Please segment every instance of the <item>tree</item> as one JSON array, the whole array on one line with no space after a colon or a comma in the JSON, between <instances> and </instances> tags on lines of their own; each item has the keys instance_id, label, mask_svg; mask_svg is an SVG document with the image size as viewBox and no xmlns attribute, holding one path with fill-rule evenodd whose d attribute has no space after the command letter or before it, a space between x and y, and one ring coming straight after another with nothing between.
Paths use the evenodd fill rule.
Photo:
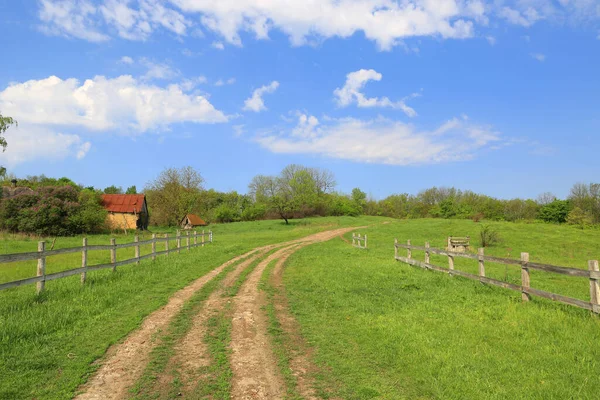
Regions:
<instances>
[{"instance_id":1,"label":"tree","mask_svg":"<svg viewBox=\"0 0 600 400\"><path fill-rule=\"evenodd\" d=\"M266 205L268 210L276 214L288 224L290 219L297 215L302 216L314 215L318 209L323 208L326 202L326 195L335 187L335 181L331 172L314 168L308 168L294 163L285 167L277 177L260 175L254 177L249 185L249 194L255 202Z\"/></svg>"},{"instance_id":2,"label":"tree","mask_svg":"<svg viewBox=\"0 0 600 400\"><path fill-rule=\"evenodd\" d=\"M199 172L189 166L178 169L174 168L168 168L162 171L156 179L146 185L145 191L151 212L152 219L154 224L172 226L179 223L183 216L191 212L199 207L202 193L204 189L202 185L204 180Z\"/></svg>"},{"instance_id":3,"label":"tree","mask_svg":"<svg viewBox=\"0 0 600 400\"><path fill-rule=\"evenodd\" d=\"M540 194L537 199L537 203L542 206L548 205L549 204L553 202L557 199L555 195L549 192L545 192L541 194Z\"/></svg>"},{"instance_id":4,"label":"tree","mask_svg":"<svg viewBox=\"0 0 600 400\"><path fill-rule=\"evenodd\" d=\"M367 200L367 194L358 188L353 188L351 196L353 201L360 212L361 213L363 213L365 209L367 203L366 198Z\"/></svg>"},{"instance_id":5,"label":"tree","mask_svg":"<svg viewBox=\"0 0 600 400\"><path fill-rule=\"evenodd\" d=\"M554 201L545 205L540 208L538 217L542 220L546 222L557 223L562 223L566 222L570 209L570 205L569 201L565 200L554 200Z\"/></svg>"},{"instance_id":6,"label":"tree","mask_svg":"<svg viewBox=\"0 0 600 400\"><path fill-rule=\"evenodd\" d=\"M6 117L4 116L0 113L0 147L1 145L3 151L5 151L8 145L4 135L8 128L13 125L17 126L18 125L17 121L10 117Z\"/></svg>"},{"instance_id":7,"label":"tree","mask_svg":"<svg viewBox=\"0 0 600 400\"><path fill-rule=\"evenodd\" d=\"M121 187L118 187L114 185L112 185L104 189L104 193L107 194L123 194L123 191Z\"/></svg>"},{"instance_id":8,"label":"tree","mask_svg":"<svg viewBox=\"0 0 600 400\"><path fill-rule=\"evenodd\" d=\"M126 194L137 194L137 189L135 185L128 187L126 191Z\"/></svg>"}]
</instances>

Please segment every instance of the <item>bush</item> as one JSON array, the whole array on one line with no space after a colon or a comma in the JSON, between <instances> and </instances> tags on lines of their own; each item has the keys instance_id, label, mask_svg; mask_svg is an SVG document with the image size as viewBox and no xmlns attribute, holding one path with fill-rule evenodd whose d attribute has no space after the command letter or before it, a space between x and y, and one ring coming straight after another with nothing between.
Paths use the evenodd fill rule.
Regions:
<instances>
[{"instance_id":1,"label":"bush","mask_svg":"<svg viewBox=\"0 0 600 400\"><path fill-rule=\"evenodd\" d=\"M471 219L476 223L480 222L484 217L484 214L480 212L473 215L472 215Z\"/></svg>"},{"instance_id":2,"label":"bush","mask_svg":"<svg viewBox=\"0 0 600 400\"><path fill-rule=\"evenodd\" d=\"M593 221L592 217L588 213L584 212L581 208L577 207L570 211L567 218L567 222L569 225L573 225L583 229L591 225L592 225Z\"/></svg>"},{"instance_id":3,"label":"bush","mask_svg":"<svg viewBox=\"0 0 600 400\"><path fill-rule=\"evenodd\" d=\"M255 205L245 208L242 213L241 217L243 221L252 221L259 220L264 218L266 213L266 206L261 204L255 204Z\"/></svg>"},{"instance_id":4,"label":"bush","mask_svg":"<svg viewBox=\"0 0 600 400\"><path fill-rule=\"evenodd\" d=\"M85 190L80 193L76 187L68 185L60 187L45 187L39 188L37 193L19 195L3 201L0 207L0 224L2 228L14 232L20 232L48 236L63 236L81 233L91 233L103 231L107 212L100 206L100 196L94 192Z\"/></svg>"},{"instance_id":5,"label":"bush","mask_svg":"<svg viewBox=\"0 0 600 400\"><path fill-rule=\"evenodd\" d=\"M222 204L215 209L214 215L217 222L224 223L228 223L240 220L237 212L231 207L225 204Z\"/></svg>"},{"instance_id":6,"label":"bush","mask_svg":"<svg viewBox=\"0 0 600 400\"><path fill-rule=\"evenodd\" d=\"M480 239L481 247L487 247L492 246L500 242L500 237L497 231L489 225L482 225L480 229Z\"/></svg>"},{"instance_id":7,"label":"bush","mask_svg":"<svg viewBox=\"0 0 600 400\"><path fill-rule=\"evenodd\" d=\"M569 201L565 200L554 200L554 201L545 205L541 207L538 214L538 218L545 222L556 223L562 223L566 222L570 209L570 205Z\"/></svg>"}]
</instances>

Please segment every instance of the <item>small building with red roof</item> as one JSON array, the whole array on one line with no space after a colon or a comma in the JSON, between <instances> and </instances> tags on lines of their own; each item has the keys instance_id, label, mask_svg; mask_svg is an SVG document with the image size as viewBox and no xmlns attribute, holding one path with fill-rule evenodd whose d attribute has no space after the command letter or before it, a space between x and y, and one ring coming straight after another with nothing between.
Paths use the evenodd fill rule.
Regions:
<instances>
[{"instance_id":1,"label":"small building with red roof","mask_svg":"<svg viewBox=\"0 0 600 400\"><path fill-rule=\"evenodd\" d=\"M149 217L145 194L104 194L102 197L102 205L108 211L107 224L112 229L125 229L123 230L134 229L144 230L148 229Z\"/></svg>"},{"instance_id":2,"label":"small building with red roof","mask_svg":"<svg viewBox=\"0 0 600 400\"><path fill-rule=\"evenodd\" d=\"M180 224L181 228L184 229L193 229L194 227L201 226L206 226L207 224L205 221L198 216L193 214L187 214L182 220Z\"/></svg>"}]
</instances>

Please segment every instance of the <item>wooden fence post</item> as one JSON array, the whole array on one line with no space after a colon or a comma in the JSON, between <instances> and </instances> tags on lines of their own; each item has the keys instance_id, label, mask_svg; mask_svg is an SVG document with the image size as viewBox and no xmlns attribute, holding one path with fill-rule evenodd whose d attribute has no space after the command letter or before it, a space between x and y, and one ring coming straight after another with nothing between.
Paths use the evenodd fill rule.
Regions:
<instances>
[{"instance_id":1,"label":"wooden fence post","mask_svg":"<svg viewBox=\"0 0 600 400\"><path fill-rule=\"evenodd\" d=\"M596 272L600 271L599 264L598 260L590 260L588 263L590 274L590 295L592 308L594 313L600 313L600 287L599 282L597 277L598 275L597 273L595 277L592 277L592 272Z\"/></svg>"},{"instance_id":2,"label":"wooden fence post","mask_svg":"<svg viewBox=\"0 0 600 400\"><path fill-rule=\"evenodd\" d=\"M394 257L397 261L398 257L398 246L397 248L398 241L396 237L394 240L394 251L395 257Z\"/></svg>"},{"instance_id":3,"label":"wooden fence post","mask_svg":"<svg viewBox=\"0 0 600 400\"><path fill-rule=\"evenodd\" d=\"M205 241L205 230L202 230L202 239L201 243L202 247L204 247Z\"/></svg>"},{"instance_id":4,"label":"wooden fence post","mask_svg":"<svg viewBox=\"0 0 600 400\"><path fill-rule=\"evenodd\" d=\"M181 233L178 229L176 235L177 249L177 253L180 254L181 244Z\"/></svg>"},{"instance_id":5,"label":"wooden fence post","mask_svg":"<svg viewBox=\"0 0 600 400\"><path fill-rule=\"evenodd\" d=\"M479 276L481 277L485 277L485 273L484 256L484 248L479 248L478 251L478 256L479 272Z\"/></svg>"},{"instance_id":6,"label":"wooden fence post","mask_svg":"<svg viewBox=\"0 0 600 400\"><path fill-rule=\"evenodd\" d=\"M111 238L110 240L110 244L112 247L110 251L111 264L113 264L113 272L115 272L117 267L116 266L116 260L117 262L116 253L116 240L115 238Z\"/></svg>"},{"instance_id":7,"label":"wooden fence post","mask_svg":"<svg viewBox=\"0 0 600 400\"><path fill-rule=\"evenodd\" d=\"M39 294L44 291L45 287L45 277L46 273L45 272L46 260L43 254L45 250L45 242L41 240L38 244L38 251L40 254L37 265L37 276L42 276L43 278L41 282L37 282L36 286L37 294Z\"/></svg>"},{"instance_id":8,"label":"wooden fence post","mask_svg":"<svg viewBox=\"0 0 600 400\"><path fill-rule=\"evenodd\" d=\"M412 251L410 247L411 245L411 240L407 240L407 246L408 244L409 248L407 248L407 258L410 259L412 258Z\"/></svg>"},{"instance_id":9,"label":"wooden fence post","mask_svg":"<svg viewBox=\"0 0 600 400\"><path fill-rule=\"evenodd\" d=\"M190 249L190 232L188 231L186 231L186 243L187 251L191 250Z\"/></svg>"},{"instance_id":10,"label":"wooden fence post","mask_svg":"<svg viewBox=\"0 0 600 400\"><path fill-rule=\"evenodd\" d=\"M430 244L431 243L427 242L425 244L426 249L425 254L425 262L426 264L430 264L430 254L429 247L430 249Z\"/></svg>"},{"instance_id":11,"label":"wooden fence post","mask_svg":"<svg viewBox=\"0 0 600 400\"><path fill-rule=\"evenodd\" d=\"M169 239L168 234L165 234L164 236L166 240L165 241L165 248L166 254L168 257L169 253Z\"/></svg>"},{"instance_id":12,"label":"wooden fence post","mask_svg":"<svg viewBox=\"0 0 600 400\"><path fill-rule=\"evenodd\" d=\"M365 250L367 247L367 236L365 233L364 239L365 245L364 243Z\"/></svg>"},{"instance_id":13,"label":"wooden fence post","mask_svg":"<svg viewBox=\"0 0 600 400\"><path fill-rule=\"evenodd\" d=\"M152 234L152 259L153 261L156 260L156 234Z\"/></svg>"},{"instance_id":14,"label":"wooden fence post","mask_svg":"<svg viewBox=\"0 0 600 400\"><path fill-rule=\"evenodd\" d=\"M352 246L355 246L355 235L357 234L353 233L352 234Z\"/></svg>"},{"instance_id":15,"label":"wooden fence post","mask_svg":"<svg viewBox=\"0 0 600 400\"><path fill-rule=\"evenodd\" d=\"M136 265L139 265L140 263L140 246L141 245L137 244L135 246L135 251ZM135 243L139 243L139 236L137 235L135 235L134 240Z\"/></svg>"},{"instance_id":16,"label":"wooden fence post","mask_svg":"<svg viewBox=\"0 0 600 400\"><path fill-rule=\"evenodd\" d=\"M530 301L531 296L525 291L530 288L530 275L528 266L529 260L529 253L521 253L521 257L522 287L522 301Z\"/></svg>"},{"instance_id":17,"label":"wooden fence post","mask_svg":"<svg viewBox=\"0 0 600 400\"><path fill-rule=\"evenodd\" d=\"M454 268L454 256L448 254L449 273L452 277L453 274Z\"/></svg>"},{"instance_id":18,"label":"wooden fence post","mask_svg":"<svg viewBox=\"0 0 600 400\"><path fill-rule=\"evenodd\" d=\"M198 246L197 245L197 231L194 231L193 233L194 243L194 247Z\"/></svg>"},{"instance_id":19,"label":"wooden fence post","mask_svg":"<svg viewBox=\"0 0 600 400\"><path fill-rule=\"evenodd\" d=\"M212 245L213 241L213 234L212 230L209 231L209 236L210 242Z\"/></svg>"},{"instance_id":20,"label":"wooden fence post","mask_svg":"<svg viewBox=\"0 0 600 400\"><path fill-rule=\"evenodd\" d=\"M82 257L82 268L84 268L83 272L81 274L81 284L84 284L86 280L87 272L87 238L83 238Z\"/></svg>"}]
</instances>

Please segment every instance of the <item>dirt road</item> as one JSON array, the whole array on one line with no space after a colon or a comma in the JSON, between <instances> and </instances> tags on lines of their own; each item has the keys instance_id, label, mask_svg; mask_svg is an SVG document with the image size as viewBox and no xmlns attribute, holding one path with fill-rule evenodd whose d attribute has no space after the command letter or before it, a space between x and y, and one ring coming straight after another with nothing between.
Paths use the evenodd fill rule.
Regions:
<instances>
[{"instance_id":1,"label":"dirt road","mask_svg":"<svg viewBox=\"0 0 600 400\"><path fill-rule=\"evenodd\" d=\"M132 332L123 342L112 347L100 362L100 368L80 389L76 399L183 398L198 398L197 387L210 379L210 364L216 362L210 354L206 340L209 319L215 315L226 315L230 320L229 363L230 379L228 383L232 399L280 399L285 397L287 389L275 356L268 331L269 323L264 308L266 304L266 295L260 288L261 279L268 266L274 263L273 276L266 278L282 289L282 268L286 259L297 250L314 243L330 240L356 228L345 228L315 234L293 241L257 248L227 262L173 295L167 305L148 316L137 330ZM193 295L214 279L222 279L217 287L202 304L201 309L192 319L189 330L174 342L165 367L154 374L141 392L140 380L151 362L151 352L161 341L161 335ZM283 289L274 298L276 314L281 326L296 343L296 349L302 349L290 355L292 374L298 378L297 392L304 398L315 398L307 372L312 368L308 356L310 350L303 342L292 316L287 310L287 304Z\"/></svg>"}]
</instances>

